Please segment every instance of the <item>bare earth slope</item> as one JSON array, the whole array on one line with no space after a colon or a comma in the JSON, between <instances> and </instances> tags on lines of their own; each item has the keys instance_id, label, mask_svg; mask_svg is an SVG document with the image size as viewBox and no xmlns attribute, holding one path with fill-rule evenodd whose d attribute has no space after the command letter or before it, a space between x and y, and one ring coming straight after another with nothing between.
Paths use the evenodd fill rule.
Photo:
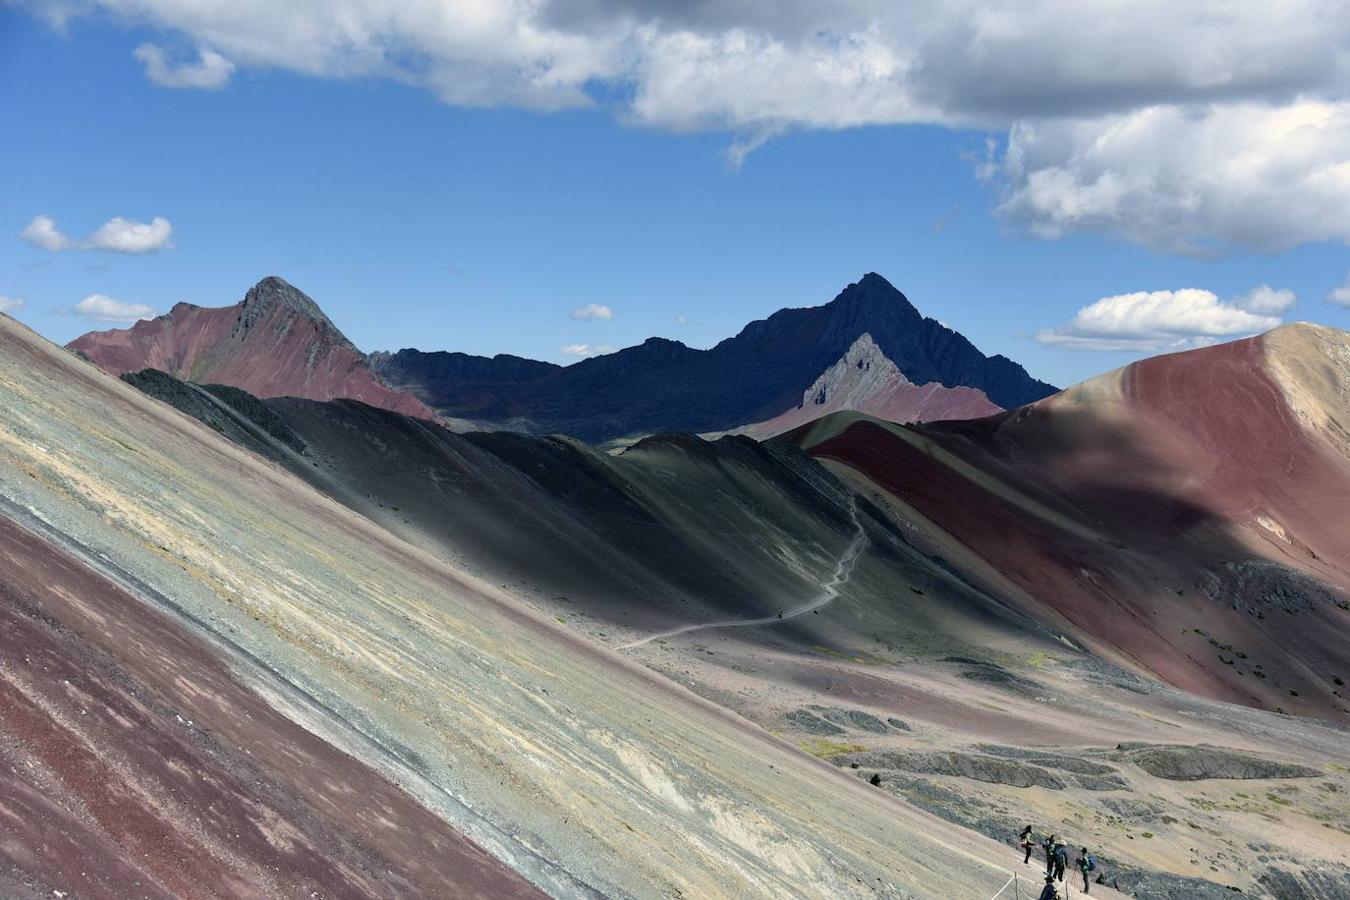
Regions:
<instances>
[{"instance_id":1,"label":"bare earth slope","mask_svg":"<svg viewBox=\"0 0 1350 900\"><path fill-rule=\"evenodd\" d=\"M213 382L236 386L260 397L293 396L322 400L350 398L425 419L436 415L412 395L391 389L372 370L363 354L340 332L311 299L278 277L267 277L252 288L238 305L221 308L203 308L180 302L167 314L123 329L85 334L68 345L114 375L154 368L192 382Z\"/></svg>"},{"instance_id":2,"label":"bare earth slope","mask_svg":"<svg viewBox=\"0 0 1350 900\"><path fill-rule=\"evenodd\" d=\"M1000 634L1049 639L1035 622L966 584L913 547L881 511L853 494L820 464L787 442L763 444L736 435L709 442L686 434L653 436L619 453L606 453L574 440L501 433L459 433L350 401L323 403L287 398L258 401L230 388L185 385L161 374L139 373L126 379L275 460L315 486L412 543L497 582L507 582L570 620L581 618L626 629L671 628L693 621L767 617L814 595L861 531L868 545L852 573L851 588L886 597L897 583L922 584L945 602L945 616L926 620L927 640L946 639L956 648L982 624ZM903 596L878 607L870 614L893 624L920 614ZM807 646L819 639L801 622L793 635Z\"/></svg>"},{"instance_id":3,"label":"bare earth slope","mask_svg":"<svg viewBox=\"0 0 1350 900\"><path fill-rule=\"evenodd\" d=\"M222 436L38 338L8 318L0 321L0 490L10 514L194 630L246 686L279 712L393 782L497 858L554 895L919 896L990 896L1006 879L997 846L867 786L523 606L507 594L409 545ZM45 853L40 835L8 818L2 852L11 869ZM210 696L196 693L175 713L209 734L226 714ZM97 834L115 827L84 808L71 813ZM39 748L20 744L13 764L37 763ZM112 765L114 746L78 743ZM81 590L76 599L103 617L97 597ZM94 667L81 676L96 684L105 670ZM353 791L350 803L367 804L369 795Z\"/></svg>"},{"instance_id":4,"label":"bare earth slope","mask_svg":"<svg viewBox=\"0 0 1350 900\"><path fill-rule=\"evenodd\" d=\"M1037 604L1046 604L1087 646L1201 695L1347 721L1350 710L1343 687L1350 673L1350 527L1350 465L1341 424L1347 415L1344 360L1350 336L1328 329L1292 325L1268 336L1139 362L1015 412L976 422L897 428L866 420L829 419L799 434L814 455L860 471L952 536L970 557L994 568Z\"/></svg>"},{"instance_id":5,"label":"bare earth slope","mask_svg":"<svg viewBox=\"0 0 1350 900\"><path fill-rule=\"evenodd\" d=\"M1026 822L1091 846L1106 863L1100 877L1137 897L1219 898L1238 886L1249 896L1324 899L1350 897L1350 806L1342 801L1350 781L1338 763L1346 732L1334 724L1206 699L1140 675L1154 672L1120 647L1148 648L1178 594L1163 593L1154 620L1118 619L1104 642L1087 635L1061 612L1053 565L1005 573L994 566L1025 559L975 553L962 542L964 516L989 525L998 541L1068 554L1096 553L1125 573L1155 564L1203 570L1209 552L1225 562L1250 556L1217 530L1193 529L1178 538L1164 519L1144 519L1171 555L1130 547L1080 506L988 454L976 469L922 430L839 414L796 436L809 446L871 422L879 455L915 477L894 492L854 467L823 456L814 462L789 442L659 436L609 455L571 440L500 434L464 435L349 401L258 400L212 385L186 394L161 378L137 376L135 382L280 463L392 532L456 565L474 569L569 629L602 641L863 781L876 775L882 789L975 832L1009 842ZM1283 650L1224 646L1206 621L1180 638L1273 681L1287 677ZM1309 391L1304 413L1334 433L1340 393ZM1286 601L1318 599L1323 583L1277 584ZM939 426L962 434L998 426L997 420ZM1119 453L1120 431L1108 431L1101 443ZM1089 467L1100 445L1079 437ZM965 480L984 492L969 499Z\"/></svg>"},{"instance_id":6,"label":"bare earth slope","mask_svg":"<svg viewBox=\"0 0 1350 900\"><path fill-rule=\"evenodd\" d=\"M199 638L42 539L0 517L0 739L0 838L0 891L6 896L52 897L59 891L81 897L366 896L426 897L452 889L456 897L542 897L527 881L479 849L386 778L292 722L232 673L226 659Z\"/></svg>"}]
</instances>

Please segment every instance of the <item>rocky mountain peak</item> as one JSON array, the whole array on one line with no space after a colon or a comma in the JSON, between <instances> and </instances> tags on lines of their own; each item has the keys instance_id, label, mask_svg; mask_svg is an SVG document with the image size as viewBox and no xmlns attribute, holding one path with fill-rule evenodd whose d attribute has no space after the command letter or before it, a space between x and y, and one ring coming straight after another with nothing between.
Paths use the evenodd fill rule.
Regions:
<instances>
[{"instance_id":1,"label":"rocky mountain peak","mask_svg":"<svg viewBox=\"0 0 1350 900\"><path fill-rule=\"evenodd\" d=\"M798 408L810 405L823 405L833 399L850 408L856 408L867 399L883 391L910 383L895 363L887 357L870 333L864 332L853 343L841 358L821 374L806 391Z\"/></svg>"},{"instance_id":2,"label":"rocky mountain peak","mask_svg":"<svg viewBox=\"0 0 1350 900\"><path fill-rule=\"evenodd\" d=\"M323 323L331 328L333 324L313 299L278 276L266 276L248 291L241 304L241 321L250 324L279 308L286 309L307 318Z\"/></svg>"}]
</instances>

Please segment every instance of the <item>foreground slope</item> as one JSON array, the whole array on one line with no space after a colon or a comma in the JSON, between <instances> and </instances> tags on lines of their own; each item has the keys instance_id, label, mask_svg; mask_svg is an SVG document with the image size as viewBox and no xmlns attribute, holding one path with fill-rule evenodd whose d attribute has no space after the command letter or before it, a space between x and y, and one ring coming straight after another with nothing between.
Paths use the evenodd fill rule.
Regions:
<instances>
[{"instance_id":1,"label":"foreground slope","mask_svg":"<svg viewBox=\"0 0 1350 900\"><path fill-rule=\"evenodd\" d=\"M294 396L323 400L346 397L421 418L432 418L435 414L412 395L391 389L372 371L364 355L346 338L310 298L278 277L265 278L248 291L242 302L230 307L205 308L179 302L168 314L134 324L130 328L85 334L68 345L114 375L153 367L190 381L223 383L244 389L259 397Z\"/></svg>"},{"instance_id":2,"label":"foreground slope","mask_svg":"<svg viewBox=\"0 0 1350 900\"><path fill-rule=\"evenodd\" d=\"M1013 591L1049 608L1079 639L1098 652L1198 694L1262 707L1350 721L1345 683L1350 677L1350 553L1350 466L1344 425L1350 415L1350 335L1302 324L1244 341L1142 361L1017 411L985 420L904 428L846 417L823 421L797 435L813 455L860 472L954 538L967 560L994 568Z\"/></svg>"},{"instance_id":3,"label":"foreground slope","mask_svg":"<svg viewBox=\"0 0 1350 900\"><path fill-rule=\"evenodd\" d=\"M1350 855L1350 809L1341 801L1350 781L1338 766L1345 731L1327 723L1203 699L1138 674L1141 667L1106 647L1099 656L1053 605L1022 589L904 501L846 465L812 461L789 442L663 435L611 454L565 439L505 434L463 435L350 401L258 400L231 388L185 385L152 372L127 379L277 462L389 530L458 566L472 568L571 630L604 642L862 780L877 776L881 789L999 841L1010 841L1026 822L1092 846L1106 864L1101 876L1136 897L1227 898L1234 886L1253 896L1333 898L1350 892L1350 870L1336 862Z\"/></svg>"},{"instance_id":4,"label":"foreground slope","mask_svg":"<svg viewBox=\"0 0 1350 900\"><path fill-rule=\"evenodd\" d=\"M385 777L286 718L233 672L228 660L200 638L57 546L0 517L0 659L0 758L10 762L0 770L0 894L13 898L70 895L86 897L357 896L432 896L449 891L464 898L542 897L526 880L465 838Z\"/></svg>"},{"instance_id":5,"label":"foreground slope","mask_svg":"<svg viewBox=\"0 0 1350 900\"><path fill-rule=\"evenodd\" d=\"M503 592L420 551L308 487L283 470L4 319L0 323L0 489L10 514L121 582L141 602L159 603L174 620L195 630L244 683L280 712L390 780L530 880L554 894L886 896L951 894L990 896L1005 879L994 845L846 777L747 723L536 615ZM210 733L222 710L194 687L177 715ZM2 846L11 869L46 854L35 836L11 833ZM115 823L79 810L88 829L107 834ZM96 597L81 592L78 601L103 616ZM36 750L26 745L13 750L25 764ZM89 752L116 754L97 739Z\"/></svg>"}]
</instances>

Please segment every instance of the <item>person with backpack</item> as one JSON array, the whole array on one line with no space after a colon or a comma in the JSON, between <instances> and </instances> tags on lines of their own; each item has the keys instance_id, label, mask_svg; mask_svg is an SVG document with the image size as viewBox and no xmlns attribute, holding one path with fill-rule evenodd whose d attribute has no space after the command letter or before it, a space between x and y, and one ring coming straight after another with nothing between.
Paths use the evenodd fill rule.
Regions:
<instances>
[{"instance_id":1,"label":"person with backpack","mask_svg":"<svg viewBox=\"0 0 1350 900\"><path fill-rule=\"evenodd\" d=\"M1046 862L1046 876L1053 876L1055 855L1056 835L1051 834L1041 842L1041 846L1045 854Z\"/></svg>"},{"instance_id":2,"label":"person with backpack","mask_svg":"<svg viewBox=\"0 0 1350 900\"><path fill-rule=\"evenodd\" d=\"M1084 883L1083 891L1086 894L1090 892L1090 873L1095 871L1098 866L1097 858L1084 847L1078 860L1077 864L1082 874Z\"/></svg>"},{"instance_id":3,"label":"person with backpack","mask_svg":"<svg viewBox=\"0 0 1350 900\"><path fill-rule=\"evenodd\" d=\"M1065 873L1068 863L1068 854L1066 841L1058 840L1054 849L1054 878L1062 883L1065 878Z\"/></svg>"},{"instance_id":4,"label":"person with backpack","mask_svg":"<svg viewBox=\"0 0 1350 900\"><path fill-rule=\"evenodd\" d=\"M1045 885L1037 900L1060 900L1060 894L1051 875L1047 875Z\"/></svg>"},{"instance_id":5,"label":"person with backpack","mask_svg":"<svg viewBox=\"0 0 1350 900\"><path fill-rule=\"evenodd\" d=\"M1024 858L1024 864L1029 864L1029 858L1036 844L1032 830L1032 826L1027 825L1019 836L1019 846L1024 849L1025 853Z\"/></svg>"}]
</instances>

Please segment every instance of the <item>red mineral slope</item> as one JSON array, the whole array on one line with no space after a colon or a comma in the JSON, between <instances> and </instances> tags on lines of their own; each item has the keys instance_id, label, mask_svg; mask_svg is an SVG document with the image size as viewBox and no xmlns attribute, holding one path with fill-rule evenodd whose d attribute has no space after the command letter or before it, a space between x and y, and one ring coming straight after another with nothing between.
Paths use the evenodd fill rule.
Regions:
<instances>
[{"instance_id":1,"label":"red mineral slope","mask_svg":"<svg viewBox=\"0 0 1350 900\"><path fill-rule=\"evenodd\" d=\"M289 720L241 682L211 648L70 556L0 516L0 721L0 892L7 896L146 897L539 897L538 891L374 771Z\"/></svg>"},{"instance_id":2,"label":"red mineral slope","mask_svg":"<svg viewBox=\"0 0 1350 900\"><path fill-rule=\"evenodd\" d=\"M861 419L826 421L794 435L817 455L862 472L964 546L969 567L993 568L1010 592L1095 649L1128 661L1182 688L1232 701L1342 718L1350 715L1343 683L1350 678L1350 350L1350 333L1299 324L1248 340L1145 360L999 417L905 428Z\"/></svg>"},{"instance_id":3,"label":"red mineral slope","mask_svg":"<svg viewBox=\"0 0 1350 900\"><path fill-rule=\"evenodd\" d=\"M153 367L190 381L231 385L262 397L293 396L317 400L346 398L425 419L435 419L435 413L412 395L389 388L370 367L365 356L345 337L311 299L279 277L267 277L249 290L242 302L231 307L205 308L179 302L167 315L136 323L131 328L88 333L67 345L114 375Z\"/></svg>"},{"instance_id":4,"label":"red mineral slope","mask_svg":"<svg viewBox=\"0 0 1350 900\"><path fill-rule=\"evenodd\" d=\"M1004 412L979 389L965 386L947 387L938 382L915 385L884 353L868 333L863 333L842 357L828 369L804 392L801 402L771 419L734 430L759 439L775 436L834 412L855 411L891 422L919 422L975 418Z\"/></svg>"}]
</instances>

